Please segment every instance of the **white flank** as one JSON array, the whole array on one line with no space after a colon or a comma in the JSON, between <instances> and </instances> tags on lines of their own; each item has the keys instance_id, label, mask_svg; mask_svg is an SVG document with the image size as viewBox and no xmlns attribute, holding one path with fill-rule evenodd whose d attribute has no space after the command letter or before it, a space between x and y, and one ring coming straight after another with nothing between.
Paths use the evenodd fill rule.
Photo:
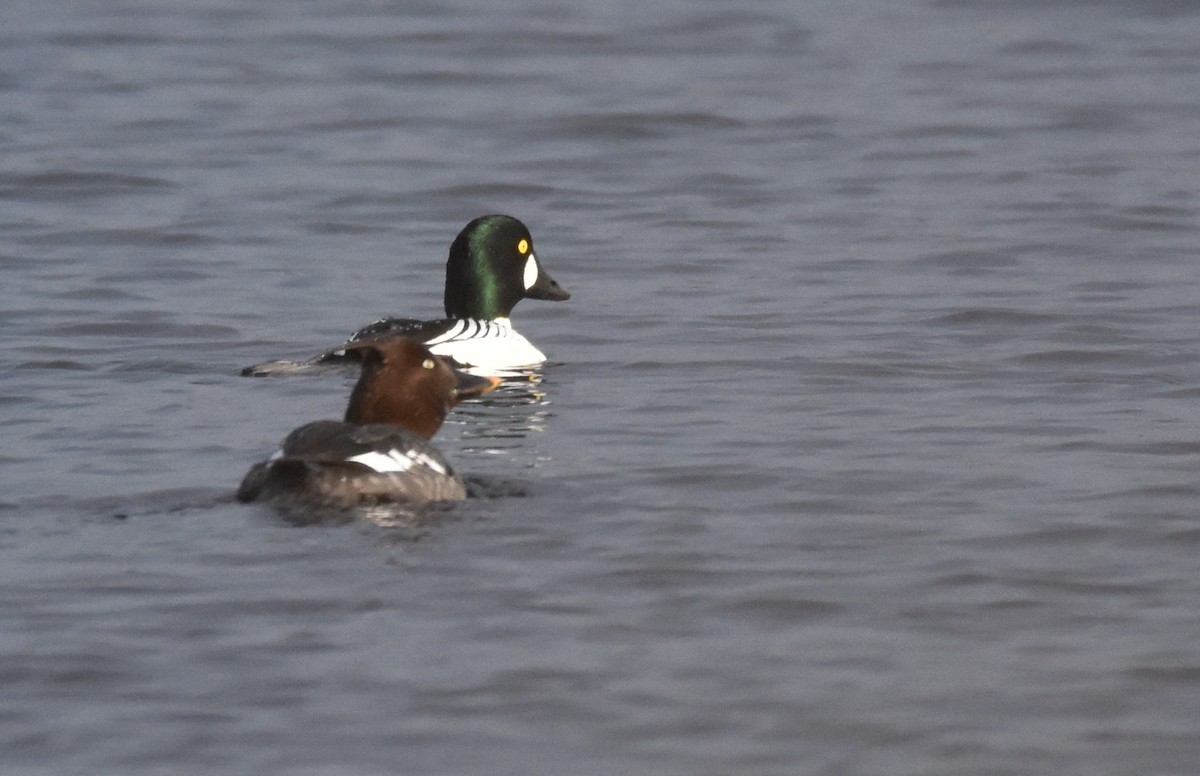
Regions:
<instances>
[{"instance_id":1,"label":"white flank","mask_svg":"<svg viewBox=\"0 0 1200 776\"><path fill-rule=\"evenodd\" d=\"M439 355L452 357L462 364L485 370L516 369L538 365L545 361L545 356L520 334L514 331L508 318L499 318L491 321L469 320L457 321L448 332L425 342L432 352ZM489 374L480 370L477 374Z\"/></svg>"},{"instance_id":2,"label":"white flank","mask_svg":"<svg viewBox=\"0 0 1200 776\"><path fill-rule=\"evenodd\" d=\"M476 374L490 374L486 370L516 369L537 366L545 361L545 356L518 333L513 332L503 338L480 338L447 342L429 347L435 354L452 357L461 364L480 369Z\"/></svg>"}]
</instances>

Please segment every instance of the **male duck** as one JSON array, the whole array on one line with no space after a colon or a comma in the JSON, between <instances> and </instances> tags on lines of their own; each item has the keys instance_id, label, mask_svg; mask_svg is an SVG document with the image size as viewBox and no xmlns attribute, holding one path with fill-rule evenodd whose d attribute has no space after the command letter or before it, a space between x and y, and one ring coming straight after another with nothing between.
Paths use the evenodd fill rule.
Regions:
<instances>
[{"instance_id":1,"label":"male duck","mask_svg":"<svg viewBox=\"0 0 1200 776\"><path fill-rule=\"evenodd\" d=\"M348 508L394 502L414 503L465 498L464 484L443 456L428 441L439 428L449 410L463 398L487 393L500 383L499 378L474 376L451 368L446 361L410 338L393 337L377 342L358 342L345 346L362 361L362 373L351 395L344 421L323 420L309 423L292 431L272 458L254 465L242 481L236 496L242 502L263 501L285 506Z\"/></svg>"},{"instance_id":2,"label":"male duck","mask_svg":"<svg viewBox=\"0 0 1200 776\"><path fill-rule=\"evenodd\" d=\"M433 353L453 358L460 365L482 371L519 369L544 363L546 356L513 328L509 318L515 305L524 298L558 301L570 299L570 294L547 273L534 252L530 232L522 222L508 215L487 215L469 222L452 242L446 267L444 302L446 319L387 318L372 323L352 335L349 342L370 341L398 334L423 342ZM301 371L307 367L341 363L355 358L358 350L338 346L304 362L272 361L244 368L242 375L255 376Z\"/></svg>"}]
</instances>

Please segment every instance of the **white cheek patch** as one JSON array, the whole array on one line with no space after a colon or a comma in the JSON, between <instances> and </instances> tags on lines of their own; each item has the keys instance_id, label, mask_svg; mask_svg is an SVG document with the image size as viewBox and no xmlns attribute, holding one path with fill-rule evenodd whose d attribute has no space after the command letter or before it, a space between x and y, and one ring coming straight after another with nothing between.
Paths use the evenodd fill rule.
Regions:
<instances>
[{"instance_id":1,"label":"white cheek patch","mask_svg":"<svg viewBox=\"0 0 1200 776\"><path fill-rule=\"evenodd\" d=\"M524 273L524 287L527 292L530 289L537 283L539 275L536 258L534 254L530 253L525 266Z\"/></svg>"},{"instance_id":2,"label":"white cheek patch","mask_svg":"<svg viewBox=\"0 0 1200 776\"><path fill-rule=\"evenodd\" d=\"M348 458L347 460L360 463L380 473L386 473L405 472L418 465L431 469L441 474L447 474L446 470L440 463L424 453L413 451L404 451L394 449L384 453L373 451Z\"/></svg>"}]
</instances>

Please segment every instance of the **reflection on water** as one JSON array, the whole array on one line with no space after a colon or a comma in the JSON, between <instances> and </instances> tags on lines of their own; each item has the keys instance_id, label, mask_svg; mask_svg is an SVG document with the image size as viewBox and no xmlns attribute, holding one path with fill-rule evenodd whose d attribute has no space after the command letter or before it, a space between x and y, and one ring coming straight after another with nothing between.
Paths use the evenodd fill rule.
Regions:
<instances>
[{"instance_id":1,"label":"reflection on water","mask_svg":"<svg viewBox=\"0 0 1200 776\"><path fill-rule=\"evenodd\" d=\"M262 504L253 506L278 516L285 523L298 527L315 526L336 526L367 523L379 527L403 531L397 538L415 541L437 525L460 514L459 501L418 503L392 502L345 508L300 506L293 504ZM464 475L460 472L468 492L468 499L482 498L489 499L527 496L527 482L504 477L470 474Z\"/></svg>"},{"instance_id":2,"label":"reflection on water","mask_svg":"<svg viewBox=\"0 0 1200 776\"><path fill-rule=\"evenodd\" d=\"M547 428L553 415L550 397L543 387L543 374L539 371L531 371L516 379L510 378L490 394L460 404L447 420L447 425L460 426L459 441L461 452L457 457L457 465L471 498L523 497L528 494L528 481L518 478L518 473L539 467L548 457L540 443L540 437Z\"/></svg>"},{"instance_id":3,"label":"reflection on water","mask_svg":"<svg viewBox=\"0 0 1200 776\"><path fill-rule=\"evenodd\" d=\"M432 502L417 504L395 502L369 505L350 508L315 508L292 505L266 505L269 510L279 516L284 522L294 526L334 526L361 523L368 523L384 528L403 530L405 538L415 540L452 513L454 502Z\"/></svg>"},{"instance_id":4,"label":"reflection on water","mask_svg":"<svg viewBox=\"0 0 1200 776\"><path fill-rule=\"evenodd\" d=\"M542 387L542 374L533 372L516 381L508 379L492 392L484 396L459 404L446 423L459 423L465 427L461 435L464 440L476 440L475 444L469 444L465 449L472 453L498 453L520 447L519 443L534 434L544 432L551 414L549 397Z\"/></svg>"}]
</instances>

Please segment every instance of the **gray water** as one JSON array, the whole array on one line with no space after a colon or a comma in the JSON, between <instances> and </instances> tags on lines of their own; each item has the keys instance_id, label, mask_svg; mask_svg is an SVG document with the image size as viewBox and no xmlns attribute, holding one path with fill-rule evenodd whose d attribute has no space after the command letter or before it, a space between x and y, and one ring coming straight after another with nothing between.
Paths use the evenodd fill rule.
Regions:
<instances>
[{"instance_id":1,"label":"gray water","mask_svg":"<svg viewBox=\"0 0 1200 776\"><path fill-rule=\"evenodd\" d=\"M0 424L0 770L5 774L888 774L1194 774L1200 772L1200 270L1200 6L1180 0L874 0L727 2L293 2L9 2L0 13ZM522 303L513 320L550 358L539 383L457 411L436 441L487 495L412 519L301 527L231 498L240 476L297 424L342 412L352 378L242 379L238 368L267 358L308 355L382 314L439 316L445 249L466 220L487 212L509 212L528 223L546 268L575 295L567 304Z\"/></svg>"}]
</instances>

